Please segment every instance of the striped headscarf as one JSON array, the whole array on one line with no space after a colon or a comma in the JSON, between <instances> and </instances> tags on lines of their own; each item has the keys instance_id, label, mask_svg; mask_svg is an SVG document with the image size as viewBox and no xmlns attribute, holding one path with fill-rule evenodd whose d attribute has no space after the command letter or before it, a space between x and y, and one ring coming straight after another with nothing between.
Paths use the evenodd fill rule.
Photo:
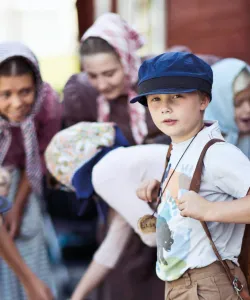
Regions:
<instances>
[{"instance_id":1,"label":"striped headscarf","mask_svg":"<svg viewBox=\"0 0 250 300\"><path fill-rule=\"evenodd\" d=\"M46 88L42 80L37 59L28 47L18 42L4 42L0 44L0 69L2 63L8 59L15 57L22 57L30 63L36 77L36 99L31 112L25 120L19 123L14 122L10 122L0 116L0 165L2 165L11 144L12 138L11 127L20 127L23 136L26 160L25 165L27 175L33 191L38 194L41 194L42 190L41 186L42 182L42 176L41 163L39 153L39 149L35 126L34 122L34 118L39 111L41 106L44 92Z\"/></svg>"},{"instance_id":2,"label":"striped headscarf","mask_svg":"<svg viewBox=\"0 0 250 300\"><path fill-rule=\"evenodd\" d=\"M85 41L88 37L97 37L101 38L110 44L115 50L119 56L126 76L126 84L125 84L128 95L128 104L130 117L130 124L133 136L137 144L142 143L143 139L147 135L146 114L145 108L138 103L135 105L130 105L129 100L135 97L136 94L133 88L138 79L138 69L141 62L139 57L136 53L137 50L143 46L143 38L123 20L119 15L112 13L106 13L97 19L95 23L90 27L82 37L81 41ZM108 122L109 118L110 110L108 102L103 95L97 97L98 111L98 121L103 122Z\"/></svg>"}]
</instances>

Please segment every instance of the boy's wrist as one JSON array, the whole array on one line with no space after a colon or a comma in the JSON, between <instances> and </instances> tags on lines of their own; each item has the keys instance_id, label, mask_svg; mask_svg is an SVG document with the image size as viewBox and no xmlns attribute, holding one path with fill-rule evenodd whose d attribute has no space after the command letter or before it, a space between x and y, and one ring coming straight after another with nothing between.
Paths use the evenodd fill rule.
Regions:
<instances>
[{"instance_id":1,"label":"boy's wrist","mask_svg":"<svg viewBox=\"0 0 250 300\"><path fill-rule=\"evenodd\" d=\"M208 201L207 200L206 209L206 214L205 212L203 221L208 222L215 222L216 220L216 216L215 203Z\"/></svg>"}]
</instances>

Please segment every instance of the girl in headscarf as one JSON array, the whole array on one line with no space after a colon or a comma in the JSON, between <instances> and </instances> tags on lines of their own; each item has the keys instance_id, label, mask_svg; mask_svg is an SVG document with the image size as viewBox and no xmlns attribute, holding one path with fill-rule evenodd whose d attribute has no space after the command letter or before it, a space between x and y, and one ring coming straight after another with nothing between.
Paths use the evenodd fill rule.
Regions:
<instances>
[{"instance_id":1,"label":"girl in headscarf","mask_svg":"<svg viewBox=\"0 0 250 300\"><path fill-rule=\"evenodd\" d=\"M142 37L134 30L119 16L115 14L109 13L100 17L83 36L80 50L83 69L87 74L76 75L67 85L64 91L64 99L65 115L69 123L76 122L78 114L82 116L77 121L112 122L116 123L127 139L130 145L140 144L149 137L154 137L159 133L149 116L147 117L145 109L137 105L133 107L128 101L136 94L135 87L140 59L135 52L143 45ZM106 278L106 287L107 299L114 299L121 298L134 300L158 298L164 296L164 288L161 282L156 278L154 270L154 261L156 253L154 235L144 239L133 232L137 230L137 218L141 217L140 212L129 204L125 212L121 198L113 199L104 199L113 209L117 203L116 209L110 211L110 223L109 230L105 239L96 253L87 271L72 297L73 300L83 299ZM150 159L150 150L141 152L135 147L111 151L110 155L105 156L98 164L102 175L98 178L103 178L111 174L110 168L121 166L124 171L124 178L128 176L127 171L134 171L138 180L145 175L143 170L127 168L126 161L131 155L135 158L147 160L148 164L152 163ZM132 200L136 198L134 185L130 185ZM152 214L152 209L147 204L142 210ZM165 160L166 147L163 146L161 162ZM74 119L68 117L73 108L76 113ZM97 178L92 177L94 185L101 183ZM96 94L88 92L92 88L97 90ZM107 180L112 185L113 179L111 175ZM161 167L155 172L161 174ZM116 191L123 192L120 188L116 187ZM137 198L138 206L143 205ZM81 113L79 106L84 107ZM124 217L129 215L129 220ZM92 94L93 98L87 97ZM103 294L101 299L106 298ZM133 181L132 176L129 182Z\"/></svg>"},{"instance_id":2,"label":"girl in headscarf","mask_svg":"<svg viewBox=\"0 0 250 300\"><path fill-rule=\"evenodd\" d=\"M45 171L43 156L44 151L52 137L60 129L60 105L57 95L49 85L43 82L41 76L37 60L33 53L23 44L14 42L0 43L0 161L0 165L8 167L11 172L11 184L8 198L12 203L12 207L5 217L4 224L10 235L14 239L21 255L34 273L51 288L53 288L53 282L48 259L43 228L42 205L42 178ZM6 300L16 299L20 300L27 299L23 288L15 275L5 263L0 261L0 283L1 299Z\"/></svg>"},{"instance_id":3,"label":"girl in headscarf","mask_svg":"<svg viewBox=\"0 0 250 300\"><path fill-rule=\"evenodd\" d=\"M205 113L205 119L212 120L218 120L221 130L224 135L226 140L240 148L247 157L250 158L250 68L248 64L238 59L233 58L229 58L221 61L212 66L214 77L214 82L212 92L212 100Z\"/></svg>"},{"instance_id":4,"label":"girl in headscarf","mask_svg":"<svg viewBox=\"0 0 250 300\"><path fill-rule=\"evenodd\" d=\"M82 65L85 72L71 76L64 89L64 115L65 125L68 126L81 121L101 121L99 122L111 121L115 122L119 127L131 145L137 144L141 144L145 139L157 136L160 132L154 125L147 111L138 106L134 107L129 104L129 100L136 94L135 87L137 80L137 73L141 60L136 51L143 46L143 38L123 20L119 15L111 13L107 13L98 18L82 37L80 52Z\"/></svg>"}]
</instances>

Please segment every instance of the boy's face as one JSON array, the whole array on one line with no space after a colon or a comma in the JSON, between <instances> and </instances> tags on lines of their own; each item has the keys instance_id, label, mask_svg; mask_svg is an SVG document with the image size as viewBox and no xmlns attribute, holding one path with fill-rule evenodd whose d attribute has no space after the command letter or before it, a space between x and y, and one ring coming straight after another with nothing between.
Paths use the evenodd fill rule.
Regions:
<instances>
[{"instance_id":1,"label":"boy's face","mask_svg":"<svg viewBox=\"0 0 250 300\"><path fill-rule=\"evenodd\" d=\"M149 110L153 120L155 124L162 132L171 137L173 142L178 143L186 140L190 138L196 134L201 128L203 123L203 114L205 110L209 103L209 98L206 96L198 92L190 92L192 93L176 94L159 94L151 95L147 96L147 101Z\"/></svg>"}]
</instances>

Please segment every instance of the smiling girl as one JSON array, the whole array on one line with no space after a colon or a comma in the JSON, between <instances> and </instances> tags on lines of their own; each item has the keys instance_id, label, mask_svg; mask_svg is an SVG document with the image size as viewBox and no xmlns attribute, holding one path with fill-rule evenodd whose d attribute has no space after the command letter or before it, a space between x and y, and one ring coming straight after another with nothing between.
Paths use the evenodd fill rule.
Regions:
<instances>
[{"instance_id":1,"label":"smiling girl","mask_svg":"<svg viewBox=\"0 0 250 300\"><path fill-rule=\"evenodd\" d=\"M0 161L0 165L7 167L11 173L11 184L8 198L13 206L4 218L4 224L11 238L15 239L16 245L22 257L34 273L50 287L54 287L49 265L43 228L42 205L41 199L42 195L42 177L45 171L45 165L43 161L43 153L51 138L60 129L60 106L57 95L50 86L42 81L37 59L27 47L19 43L13 42L0 43ZM1 299L6 300L16 299L21 300L27 299L24 291L17 278L7 265L0 261L0 281Z\"/></svg>"}]
</instances>

